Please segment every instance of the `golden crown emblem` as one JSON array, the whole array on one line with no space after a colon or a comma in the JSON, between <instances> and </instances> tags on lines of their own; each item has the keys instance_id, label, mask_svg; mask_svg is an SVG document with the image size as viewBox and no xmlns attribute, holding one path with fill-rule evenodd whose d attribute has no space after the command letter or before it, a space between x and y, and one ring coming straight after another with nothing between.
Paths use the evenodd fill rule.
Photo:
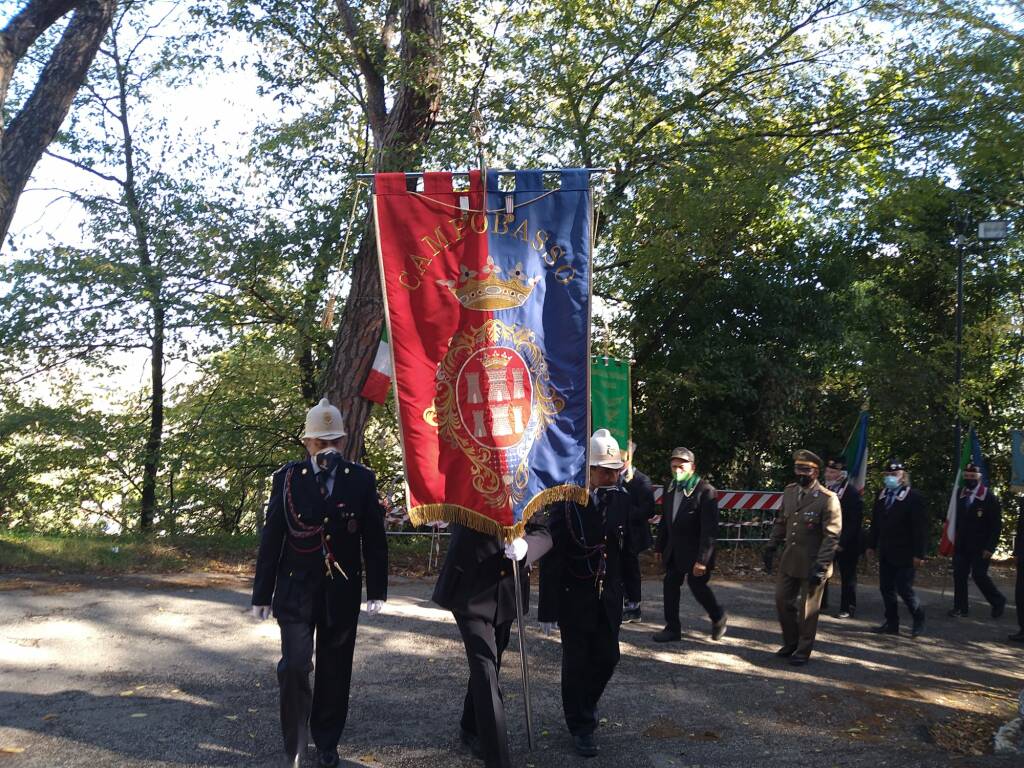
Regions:
<instances>
[{"instance_id":1,"label":"golden crown emblem","mask_svg":"<svg viewBox=\"0 0 1024 768\"><path fill-rule=\"evenodd\" d=\"M502 277L502 271L489 256L486 264L481 269L478 277L478 272L461 265L459 280L437 280L438 284L448 288L465 308L484 311L515 308L523 305L530 296L540 277L527 277L521 263L517 263L508 277Z\"/></svg>"},{"instance_id":2,"label":"golden crown emblem","mask_svg":"<svg viewBox=\"0 0 1024 768\"><path fill-rule=\"evenodd\" d=\"M481 365L486 369L493 370L501 369L507 367L510 361L509 356L493 353L485 355Z\"/></svg>"}]
</instances>

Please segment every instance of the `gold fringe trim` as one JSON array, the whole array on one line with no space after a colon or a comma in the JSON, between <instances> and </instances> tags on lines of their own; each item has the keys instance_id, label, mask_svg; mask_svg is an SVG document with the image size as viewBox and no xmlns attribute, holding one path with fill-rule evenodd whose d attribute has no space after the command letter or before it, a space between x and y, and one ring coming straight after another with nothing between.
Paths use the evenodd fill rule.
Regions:
<instances>
[{"instance_id":1,"label":"gold fringe trim","mask_svg":"<svg viewBox=\"0 0 1024 768\"><path fill-rule=\"evenodd\" d=\"M586 504L589 500L587 489L574 485L564 485L544 490L531 499L524 509L522 521L512 526L504 526L479 512L460 505L446 503L422 505L409 509L409 517L412 524L417 526L440 521L459 524L485 534L493 535L507 543L523 535L526 525L536 512L548 505L560 501L573 501L580 504Z\"/></svg>"}]
</instances>

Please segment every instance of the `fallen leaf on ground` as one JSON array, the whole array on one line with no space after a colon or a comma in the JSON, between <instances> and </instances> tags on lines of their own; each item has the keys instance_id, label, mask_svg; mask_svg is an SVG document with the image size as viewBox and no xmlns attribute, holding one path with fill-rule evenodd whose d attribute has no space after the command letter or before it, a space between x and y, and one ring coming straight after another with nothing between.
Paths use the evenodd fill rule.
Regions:
<instances>
[{"instance_id":1,"label":"fallen leaf on ground","mask_svg":"<svg viewBox=\"0 0 1024 768\"><path fill-rule=\"evenodd\" d=\"M43 716L41 720L48 721L54 720L58 718L58 714L50 713Z\"/></svg>"},{"instance_id":2,"label":"fallen leaf on ground","mask_svg":"<svg viewBox=\"0 0 1024 768\"><path fill-rule=\"evenodd\" d=\"M143 718L147 717L147 713L133 713L129 716L132 718Z\"/></svg>"}]
</instances>

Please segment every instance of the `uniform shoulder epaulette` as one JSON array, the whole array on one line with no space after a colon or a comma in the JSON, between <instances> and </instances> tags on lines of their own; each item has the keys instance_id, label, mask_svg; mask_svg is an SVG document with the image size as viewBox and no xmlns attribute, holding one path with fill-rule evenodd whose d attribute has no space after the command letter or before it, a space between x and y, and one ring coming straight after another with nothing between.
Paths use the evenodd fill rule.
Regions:
<instances>
[{"instance_id":1,"label":"uniform shoulder epaulette","mask_svg":"<svg viewBox=\"0 0 1024 768\"><path fill-rule=\"evenodd\" d=\"M284 472L291 468L294 468L306 463L307 459L302 459L300 460L292 460L287 462L279 467L274 473L275 476Z\"/></svg>"},{"instance_id":2,"label":"uniform shoulder epaulette","mask_svg":"<svg viewBox=\"0 0 1024 768\"><path fill-rule=\"evenodd\" d=\"M799 487L799 483L793 482L786 485L785 488L786 489L793 487Z\"/></svg>"},{"instance_id":3,"label":"uniform shoulder epaulette","mask_svg":"<svg viewBox=\"0 0 1024 768\"><path fill-rule=\"evenodd\" d=\"M820 488L826 496L831 496L838 497L838 494L825 486L821 484Z\"/></svg>"},{"instance_id":4,"label":"uniform shoulder epaulette","mask_svg":"<svg viewBox=\"0 0 1024 768\"><path fill-rule=\"evenodd\" d=\"M344 460L342 466L345 466L357 472L361 471L369 474L373 474L373 470L366 466L358 462L352 461Z\"/></svg>"}]
</instances>

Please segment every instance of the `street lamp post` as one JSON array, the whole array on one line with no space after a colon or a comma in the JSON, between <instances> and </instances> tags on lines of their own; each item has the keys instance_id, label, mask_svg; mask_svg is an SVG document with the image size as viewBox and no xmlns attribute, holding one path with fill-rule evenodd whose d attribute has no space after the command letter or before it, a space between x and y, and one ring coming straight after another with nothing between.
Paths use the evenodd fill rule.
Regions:
<instances>
[{"instance_id":1,"label":"street lamp post","mask_svg":"<svg viewBox=\"0 0 1024 768\"><path fill-rule=\"evenodd\" d=\"M966 234L970 217L969 212L965 217L957 240L958 256L956 291L956 416L954 461L959 463L962 447L962 416L961 412L962 400L963 334L964 271L965 251L967 240ZM976 235L978 240L984 242L998 242L1008 238L1009 220L993 219L980 222L977 227Z\"/></svg>"}]
</instances>

